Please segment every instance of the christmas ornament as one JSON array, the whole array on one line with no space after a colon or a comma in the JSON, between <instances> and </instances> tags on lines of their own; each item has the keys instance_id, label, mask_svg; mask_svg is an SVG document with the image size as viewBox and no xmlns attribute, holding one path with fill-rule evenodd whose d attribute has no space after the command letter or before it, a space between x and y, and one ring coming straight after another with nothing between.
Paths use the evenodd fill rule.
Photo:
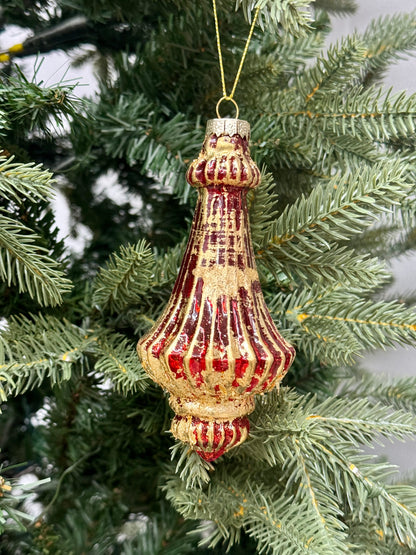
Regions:
<instances>
[{"instance_id":1,"label":"christmas ornament","mask_svg":"<svg viewBox=\"0 0 416 555\"><path fill-rule=\"evenodd\" d=\"M198 198L187 247L170 300L153 328L138 342L138 353L145 370L153 380L170 393L169 403L176 415L172 422L171 431L175 437L191 445L202 458L210 462L244 441L249 433L248 415L255 407L254 396L270 390L279 384L292 362L295 354L293 347L280 335L269 313L262 294L251 241L246 198L248 191L260 185L260 173L249 152L250 125L238 117L238 107L232 98L236 83L230 96L226 95L223 78L224 95L217 104L217 118L208 121L204 143L199 157L191 163L186 176L189 184L198 189ZM218 108L223 99L235 103L237 114L235 119L224 119L219 116ZM218 37L217 17L214 9Z\"/></svg>"},{"instance_id":2,"label":"christmas ornament","mask_svg":"<svg viewBox=\"0 0 416 555\"><path fill-rule=\"evenodd\" d=\"M216 119L208 121L205 141L199 157L191 163L187 173L187 182L198 189L198 200L186 252L169 303L154 327L138 344L138 352L144 368L151 378L170 393L170 404L176 414L171 429L174 436L190 444L205 460L213 460L245 440L249 430L247 415L254 410L254 395L270 390L280 382L294 358L294 350L277 331L263 298L251 243L246 198L247 192L260 184L260 172L248 153L249 124L241 120Z\"/></svg>"}]
</instances>

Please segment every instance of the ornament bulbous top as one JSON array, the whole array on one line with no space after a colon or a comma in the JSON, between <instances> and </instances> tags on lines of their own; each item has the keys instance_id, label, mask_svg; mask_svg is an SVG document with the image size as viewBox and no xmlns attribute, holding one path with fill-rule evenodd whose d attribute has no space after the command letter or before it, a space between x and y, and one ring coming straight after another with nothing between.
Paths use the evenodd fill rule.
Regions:
<instances>
[{"instance_id":1,"label":"ornament bulbous top","mask_svg":"<svg viewBox=\"0 0 416 555\"><path fill-rule=\"evenodd\" d=\"M198 158L191 163L186 174L186 178L189 184L194 187L204 187L217 186L251 188L256 188L260 182L260 172L257 166L250 156L249 145L250 127L247 121L232 119L214 119L208 121L206 134L202 149Z\"/></svg>"}]
</instances>

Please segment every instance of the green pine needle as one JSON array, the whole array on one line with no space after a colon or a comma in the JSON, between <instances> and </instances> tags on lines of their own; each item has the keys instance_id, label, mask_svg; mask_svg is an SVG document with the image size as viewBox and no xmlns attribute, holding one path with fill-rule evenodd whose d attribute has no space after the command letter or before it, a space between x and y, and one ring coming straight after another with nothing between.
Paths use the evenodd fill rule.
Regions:
<instances>
[{"instance_id":1,"label":"green pine needle","mask_svg":"<svg viewBox=\"0 0 416 555\"><path fill-rule=\"evenodd\" d=\"M126 395L138 391L144 391L148 385L149 381L139 362L138 356L134 348L128 340L122 336L116 334L97 340L97 346L96 350L99 358L95 364L95 370L110 378L117 390L122 392Z\"/></svg>"},{"instance_id":2,"label":"green pine needle","mask_svg":"<svg viewBox=\"0 0 416 555\"><path fill-rule=\"evenodd\" d=\"M284 271L286 263L292 268L300 267L300 275L310 278L316 279L316 274L320 272L320 263L303 266L308 256L321 258L323 253L328 252L328 264L333 253L333 243L344 241L357 234L374 222L378 215L389 209L403 198L410 187L405 180L402 166L395 162L390 164L380 164L356 172L346 178L342 176L337 176L324 185L317 186L308 197L303 196L292 205L287 207L278 219L272 223L264 237L262 249L257 252L258 259L271 260L272 265ZM344 254L342 248L338 254Z\"/></svg>"},{"instance_id":3,"label":"green pine needle","mask_svg":"<svg viewBox=\"0 0 416 555\"><path fill-rule=\"evenodd\" d=\"M91 331L87 332L65 320L50 316L35 315L30 317L14 317L9 320L6 328L0 333L0 380L5 387L0 388L0 396L4 401L8 395L18 395L41 385L47 377L53 386L70 379L73 365L84 356L84 352L94 350L97 338Z\"/></svg>"},{"instance_id":4,"label":"green pine needle","mask_svg":"<svg viewBox=\"0 0 416 555\"><path fill-rule=\"evenodd\" d=\"M62 295L69 292L72 287L70 280L65 278L59 264L48 256L48 251L37 244L38 237L26 226L0 213L0 279L7 282L8 286L17 285L20 292L26 292L42 306L54 306L62 302Z\"/></svg>"},{"instance_id":5,"label":"green pine needle","mask_svg":"<svg viewBox=\"0 0 416 555\"><path fill-rule=\"evenodd\" d=\"M287 32L296 36L304 34L309 29L309 25L311 21L310 0L280 0L276 1L270 0L236 0L236 9L242 8L247 21L251 21L254 8L260 6L259 23L262 27L268 27L273 26L277 28L281 27Z\"/></svg>"},{"instance_id":6,"label":"green pine needle","mask_svg":"<svg viewBox=\"0 0 416 555\"><path fill-rule=\"evenodd\" d=\"M0 196L6 199L12 199L19 204L26 199L33 201L49 198L54 194L50 186L53 182L52 177L52 173L46 170L43 170L41 164L35 165L33 163L23 164L13 162L14 157L7 158L0 156Z\"/></svg>"},{"instance_id":7,"label":"green pine needle","mask_svg":"<svg viewBox=\"0 0 416 555\"><path fill-rule=\"evenodd\" d=\"M101 269L98 274L94 283L93 294L93 304L103 311L118 312L122 311L130 305L138 302L140 297L144 295L150 286L150 281L152 274L152 269L154 262L152 251L145 241L140 241L135 245L121 246L118 253L114 253L107 264L106 268Z\"/></svg>"}]
</instances>

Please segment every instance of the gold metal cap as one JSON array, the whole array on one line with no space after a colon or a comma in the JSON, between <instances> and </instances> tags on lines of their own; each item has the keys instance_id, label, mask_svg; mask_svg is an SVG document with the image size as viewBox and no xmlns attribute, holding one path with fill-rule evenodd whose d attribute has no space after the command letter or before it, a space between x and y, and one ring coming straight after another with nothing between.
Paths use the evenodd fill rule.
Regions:
<instances>
[{"instance_id":1,"label":"gold metal cap","mask_svg":"<svg viewBox=\"0 0 416 555\"><path fill-rule=\"evenodd\" d=\"M250 135L250 124L246 121L237 119L223 118L215 118L207 121L206 134L208 136L214 134L217 136L230 135L228 136L237 135L249 141Z\"/></svg>"}]
</instances>

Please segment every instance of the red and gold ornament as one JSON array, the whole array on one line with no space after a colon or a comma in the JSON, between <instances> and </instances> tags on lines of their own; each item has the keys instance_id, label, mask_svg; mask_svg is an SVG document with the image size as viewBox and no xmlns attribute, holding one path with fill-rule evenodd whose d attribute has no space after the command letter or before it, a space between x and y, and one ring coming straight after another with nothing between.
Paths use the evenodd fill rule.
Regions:
<instances>
[{"instance_id":1,"label":"red and gold ornament","mask_svg":"<svg viewBox=\"0 0 416 555\"><path fill-rule=\"evenodd\" d=\"M138 343L138 353L145 370L153 380L170 393L169 403L176 414L172 422L171 431L175 437L191 445L202 458L211 462L245 440L249 432L248 414L255 409L254 395L269 391L279 384L293 361L295 354L294 348L280 335L269 313L262 294L251 241L246 197L249 190L257 187L260 182L260 173L249 152L250 125L241 119L218 119L208 120L205 140L199 157L191 163L186 176L189 184L198 189L198 200L186 250L170 300L155 325Z\"/></svg>"}]
</instances>

